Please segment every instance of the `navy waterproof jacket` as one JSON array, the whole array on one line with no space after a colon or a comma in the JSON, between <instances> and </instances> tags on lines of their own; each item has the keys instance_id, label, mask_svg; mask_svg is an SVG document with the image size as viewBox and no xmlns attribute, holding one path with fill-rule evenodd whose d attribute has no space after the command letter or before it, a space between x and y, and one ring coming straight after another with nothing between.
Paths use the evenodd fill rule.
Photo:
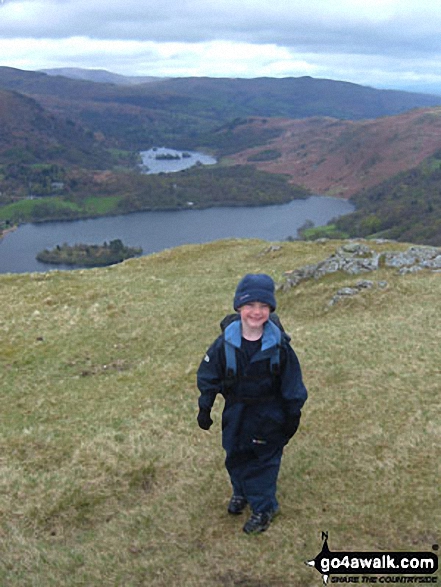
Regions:
<instances>
[{"instance_id":1,"label":"navy waterproof jacket","mask_svg":"<svg viewBox=\"0 0 441 587\"><path fill-rule=\"evenodd\" d=\"M217 394L221 393L226 400L222 416L222 444L227 453L237 450L248 450L257 446L268 445L273 446L286 444L288 439L284 432L284 424L290 418L298 418L308 395L303 382L299 361L289 342L289 337L270 321L265 324L260 349L249 361L241 348L241 323L238 319L230 324L209 348L198 370L197 383L200 391L199 408L211 410ZM232 345L236 354L237 374L233 382L227 378L226 366L225 345ZM279 373L275 375L271 369L271 359L276 351L279 347L280 363Z\"/></svg>"}]
</instances>

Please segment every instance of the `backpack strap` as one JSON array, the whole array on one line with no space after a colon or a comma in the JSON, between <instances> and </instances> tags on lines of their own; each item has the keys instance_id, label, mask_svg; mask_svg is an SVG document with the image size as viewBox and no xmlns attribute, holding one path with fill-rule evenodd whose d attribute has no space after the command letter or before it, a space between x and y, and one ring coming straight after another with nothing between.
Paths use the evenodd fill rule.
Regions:
<instances>
[{"instance_id":1,"label":"backpack strap","mask_svg":"<svg viewBox=\"0 0 441 587\"><path fill-rule=\"evenodd\" d=\"M273 354L270 361L271 374L275 377L279 376L280 374L280 349L278 346L276 350Z\"/></svg>"},{"instance_id":2,"label":"backpack strap","mask_svg":"<svg viewBox=\"0 0 441 587\"><path fill-rule=\"evenodd\" d=\"M274 346L274 351L271 356L270 361L271 374L276 378L280 373L280 348L282 337L282 332L279 326L273 321L269 320L266 326L266 330L264 336L262 350L264 350L265 346Z\"/></svg>"},{"instance_id":3,"label":"backpack strap","mask_svg":"<svg viewBox=\"0 0 441 587\"><path fill-rule=\"evenodd\" d=\"M237 371L236 348L240 348L241 342L241 322L236 318L228 324L223 333L224 342L225 360L226 364L225 371L224 390L228 393L237 379ZM270 358L270 370L273 378L277 378L280 374L280 349L282 338L282 330L270 319L265 327L262 343L262 350L273 348Z\"/></svg>"},{"instance_id":4,"label":"backpack strap","mask_svg":"<svg viewBox=\"0 0 441 587\"><path fill-rule=\"evenodd\" d=\"M224 383L224 389L228 392L236 380L237 376L236 348L240 348L241 342L241 325L240 320L236 319L231 321L225 329L223 333L225 356L226 366L225 371L226 375Z\"/></svg>"},{"instance_id":5,"label":"backpack strap","mask_svg":"<svg viewBox=\"0 0 441 587\"><path fill-rule=\"evenodd\" d=\"M226 377L235 379L237 372L237 367L235 347L231 344L224 341L225 354L226 362Z\"/></svg>"}]
</instances>

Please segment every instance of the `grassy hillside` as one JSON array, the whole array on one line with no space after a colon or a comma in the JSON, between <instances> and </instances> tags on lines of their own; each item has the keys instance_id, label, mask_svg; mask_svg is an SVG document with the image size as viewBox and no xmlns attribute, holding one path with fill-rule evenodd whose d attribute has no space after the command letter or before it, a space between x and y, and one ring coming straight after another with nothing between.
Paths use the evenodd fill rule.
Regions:
<instances>
[{"instance_id":1,"label":"grassy hillside","mask_svg":"<svg viewBox=\"0 0 441 587\"><path fill-rule=\"evenodd\" d=\"M436 465L440 440L439 395L439 324L441 282L439 274L422 272L404 277L384 268L371 279L387 280L388 288L371 290L330 308L327 303L336 290L357 280L349 275L337 275L278 294L279 311L299 356L310 395L298 434L285 452L279 489L282 514L265 534L252 538L241 532L243 522L224 513L230 494L220 444L220 400L214 413L215 425L209 433L197 428L195 372L206 348L218 332L218 321L230 310L235 283L246 272L269 272L280 284L283 272L326 258L339 243L283 243L282 248L263 254L268 244L261 241L223 241L200 246L186 246L103 269L0 276L1 367L0 459L0 584L10 587L218 586L277 587L319 586L321 577L303 562L319 553L321 530L329 531L331 550L429 550L439 539L439 471ZM377 248L406 247L388 244Z\"/></svg>"},{"instance_id":2,"label":"grassy hillside","mask_svg":"<svg viewBox=\"0 0 441 587\"><path fill-rule=\"evenodd\" d=\"M371 188L403 171L411 169L441 149L441 108L417 109L400 115L361 121L344 121L326 117L317 117L301 120L277 119L259 119L249 120L235 130L238 145L242 134L266 130L267 135L274 134L264 146L242 149L231 158L238 164L251 163L260 169L270 172L288 174L294 183L304 185L316 193L348 198L365 189Z\"/></svg>"}]
</instances>

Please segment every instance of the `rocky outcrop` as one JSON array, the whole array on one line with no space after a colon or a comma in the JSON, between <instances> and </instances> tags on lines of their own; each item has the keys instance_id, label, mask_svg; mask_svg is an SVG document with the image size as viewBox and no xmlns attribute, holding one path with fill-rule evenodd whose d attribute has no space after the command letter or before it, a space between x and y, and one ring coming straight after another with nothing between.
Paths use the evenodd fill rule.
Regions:
<instances>
[{"instance_id":1,"label":"rocky outcrop","mask_svg":"<svg viewBox=\"0 0 441 587\"><path fill-rule=\"evenodd\" d=\"M303 281L314 278L318 279L326 275L340 271L343 271L352 275L357 275L378 269L380 261L380 254L373 251L366 245L358 242L347 242L335 251L336 252L326 259L316 264L307 265L301 268L289 271L284 274L285 280L281 288L285 290L296 286Z\"/></svg>"},{"instance_id":2,"label":"rocky outcrop","mask_svg":"<svg viewBox=\"0 0 441 587\"><path fill-rule=\"evenodd\" d=\"M384 289L388 287L388 282L383 280L376 282L369 280L361 280L356 283L355 286L340 288L336 293L331 299L327 305L332 306L344 299L350 297L354 296L360 293L365 290L372 289L376 287L380 289Z\"/></svg>"},{"instance_id":3,"label":"rocky outcrop","mask_svg":"<svg viewBox=\"0 0 441 587\"><path fill-rule=\"evenodd\" d=\"M324 260L316 264L307 265L301 268L285 272L284 276L285 280L280 287L283 290L289 289L308 279L318 279L326 275L340 271L353 275L358 275L376 270L380 267L386 267L397 268L401 274L427 269L435 271L441 271L441 248L422 246L412 246L406 252L399 251L377 252L364 243L349 241L337 249L335 253Z\"/></svg>"},{"instance_id":4,"label":"rocky outcrop","mask_svg":"<svg viewBox=\"0 0 441 587\"><path fill-rule=\"evenodd\" d=\"M385 262L385 266L390 267L398 268L400 274L418 271L425 269L429 269L435 271L441 271L441 248L422 246L413 246L404 252L388 252L384 254Z\"/></svg>"},{"instance_id":5,"label":"rocky outcrop","mask_svg":"<svg viewBox=\"0 0 441 587\"><path fill-rule=\"evenodd\" d=\"M441 273L441 248L425 246L412 246L405 251L396 251L378 252L372 249L365 243L349 241L336 250L333 254L323 261L285 272L284 281L278 289L287 290L306 280L313 279L319 279L324 276L341 271L356 276L377 270L381 267L386 267L397 269L399 274L412 273L423 270L428 270ZM386 281L379 281L375 283L369 280L359 280L355 286L340 288L328 304L332 305L345 298L356 295L364 290L376 287L383 289L388 285Z\"/></svg>"}]
</instances>

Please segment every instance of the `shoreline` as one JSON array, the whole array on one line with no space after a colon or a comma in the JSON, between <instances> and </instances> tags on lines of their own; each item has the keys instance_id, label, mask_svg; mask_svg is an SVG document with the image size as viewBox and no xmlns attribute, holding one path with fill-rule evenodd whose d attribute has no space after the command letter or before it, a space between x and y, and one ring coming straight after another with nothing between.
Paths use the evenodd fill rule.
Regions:
<instances>
[{"instance_id":1,"label":"shoreline","mask_svg":"<svg viewBox=\"0 0 441 587\"><path fill-rule=\"evenodd\" d=\"M266 207L287 205L295 201L299 201L306 200L312 197L319 197L342 200L342 198L331 196L311 193L304 196L287 200L262 203L261 202L254 204L238 202L231 202L224 204L209 204L203 205L194 204L183 207L150 207L125 211L121 211L109 212L105 214L80 216L73 218L56 218L25 221L4 230L0 237L14 231L23 225L30 224L37 224L35 225L63 222L72 222L90 220L120 216L127 216L131 214L146 212L179 212L196 211L215 208L245 208Z\"/></svg>"},{"instance_id":2,"label":"shoreline","mask_svg":"<svg viewBox=\"0 0 441 587\"><path fill-rule=\"evenodd\" d=\"M14 232L19 226L20 225L15 225L1 231L0 234L0 240L1 240L7 235L10 233Z\"/></svg>"},{"instance_id":3,"label":"shoreline","mask_svg":"<svg viewBox=\"0 0 441 587\"><path fill-rule=\"evenodd\" d=\"M176 213L143 211L97 218L90 221L81 221L57 223L53 221L49 223L23 223L10 239L5 239L0 245L2 256L0 273L44 271L49 267L35 261L35 253L46 248L50 249L65 242L71 245L82 242L92 244L118 238L129 245L142 247L144 256L154 252L188 243L205 242L227 238L259 238L270 241L279 241L297 237L297 229L306 219L311 218L317 226L325 225L328 219L351 211L353 207L336 198L311 196L306 199L296 200L283 204L262 206L206 207L202 209L190 209L192 213L182 214L182 208Z\"/></svg>"}]
</instances>

